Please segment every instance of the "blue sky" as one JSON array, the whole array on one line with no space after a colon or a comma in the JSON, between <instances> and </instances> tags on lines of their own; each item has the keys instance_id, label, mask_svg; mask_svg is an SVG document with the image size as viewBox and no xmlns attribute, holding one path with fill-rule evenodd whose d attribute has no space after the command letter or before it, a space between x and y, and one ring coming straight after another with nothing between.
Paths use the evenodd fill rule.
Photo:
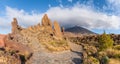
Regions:
<instances>
[{"instance_id":1,"label":"blue sky","mask_svg":"<svg viewBox=\"0 0 120 64\"><path fill-rule=\"evenodd\" d=\"M42 18L44 14L48 14L48 15L52 22L56 20L57 21L59 22L61 26L67 27L71 27L76 25L84 27L93 31L97 33L102 33L104 29L108 33L114 33L119 34L120 32L120 0L0 0L0 33L6 34L11 32L11 22L14 17L16 17L20 25L24 27L27 27L41 22L41 18Z\"/></svg>"}]
</instances>

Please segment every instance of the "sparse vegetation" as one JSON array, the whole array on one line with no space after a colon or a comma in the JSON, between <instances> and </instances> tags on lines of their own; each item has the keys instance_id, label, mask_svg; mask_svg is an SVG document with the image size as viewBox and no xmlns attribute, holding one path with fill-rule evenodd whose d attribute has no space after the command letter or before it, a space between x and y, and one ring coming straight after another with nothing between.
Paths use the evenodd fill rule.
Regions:
<instances>
[{"instance_id":1,"label":"sparse vegetation","mask_svg":"<svg viewBox=\"0 0 120 64\"><path fill-rule=\"evenodd\" d=\"M68 46L67 41L63 40L59 41L55 41L49 42L49 44L55 47Z\"/></svg>"},{"instance_id":2,"label":"sparse vegetation","mask_svg":"<svg viewBox=\"0 0 120 64\"><path fill-rule=\"evenodd\" d=\"M110 34L106 34L105 31L103 34L99 35L85 36L81 38L77 38L79 37L75 38L78 40L76 41L80 43L77 44L84 46L83 47L84 52L86 52L86 58L83 59L83 63L86 64L98 64L93 62L97 61L99 64L101 63L102 64L109 64L110 61L111 63L111 58L115 59L119 59L120 57L120 45L116 45L114 44L114 40L112 39ZM76 42L73 40L72 40L72 41ZM94 61L93 59L94 57Z\"/></svg>"},{"instance_id":3,"label":"sparse vegetation","mask_svg":"<svg viewBox=\"0 0 120 64\"><path fill-rule=\"evenodd\" d=\"M52 41L47 43L43 43L44 45L48 50L53 52L54 51L58 51L69 50L70 49L67 41L65 40L61 40L59 41Z\"/></svg>"}]
</instances>

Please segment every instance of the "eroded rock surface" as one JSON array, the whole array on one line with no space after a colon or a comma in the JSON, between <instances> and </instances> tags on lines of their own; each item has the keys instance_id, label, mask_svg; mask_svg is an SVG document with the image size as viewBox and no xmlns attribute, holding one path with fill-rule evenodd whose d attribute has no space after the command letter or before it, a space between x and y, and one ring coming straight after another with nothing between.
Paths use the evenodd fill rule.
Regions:
<instances>
[{"instance_id":1,"label":"eroded rock surface","mask_svg":"<svg viewBox=\"0 0 120 64\"><path fill-rule=\"evenodd\" d=\"M21 57L20 59L21 55L24 59L24 60L28 60L32 55L33 52L32 51L28 46L24 45L21 43L16 42L8 39L9 36L7 35L0 35L0 63L5 64L20 64L24 62L25 63Z\"/></svg>"}]
</instances>

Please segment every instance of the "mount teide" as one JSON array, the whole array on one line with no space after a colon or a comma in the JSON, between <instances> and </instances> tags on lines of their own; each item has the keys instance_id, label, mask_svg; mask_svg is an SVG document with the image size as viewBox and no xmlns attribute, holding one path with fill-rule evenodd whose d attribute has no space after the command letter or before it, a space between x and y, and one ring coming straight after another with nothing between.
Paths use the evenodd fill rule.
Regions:
<instances>
[{"instance_id":1,"label":"mount teide","mask_svg":"<svg viewBox=\"0 0 120 64\"><path fill-rule=\"evenodd\" d=\"M78 26L73 26L75 27L66 28L65 31L68 32L75 33L76 34L80 34L78 33L83 34L97 34L85 28Z\"/></svg>"}]
</instances>

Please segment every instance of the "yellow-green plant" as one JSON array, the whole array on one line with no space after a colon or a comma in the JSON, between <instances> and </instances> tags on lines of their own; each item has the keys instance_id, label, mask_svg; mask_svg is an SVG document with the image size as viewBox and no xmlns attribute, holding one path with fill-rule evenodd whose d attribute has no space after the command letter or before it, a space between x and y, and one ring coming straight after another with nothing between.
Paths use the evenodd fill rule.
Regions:
<instances>
[{"instance_id":1,"label":"yellow-green plant","mask_svg":"<svg viewBox=\"0 0 120 64\"><path fill-rule=\"evenodd\" d=\"M99 41L99 46L100 50L105 50L109 48L112 48L114 42L112 38L109 36L111 35L109 35L104 32L99 38L98 43Z\"/></svg>"}]
</instances>

